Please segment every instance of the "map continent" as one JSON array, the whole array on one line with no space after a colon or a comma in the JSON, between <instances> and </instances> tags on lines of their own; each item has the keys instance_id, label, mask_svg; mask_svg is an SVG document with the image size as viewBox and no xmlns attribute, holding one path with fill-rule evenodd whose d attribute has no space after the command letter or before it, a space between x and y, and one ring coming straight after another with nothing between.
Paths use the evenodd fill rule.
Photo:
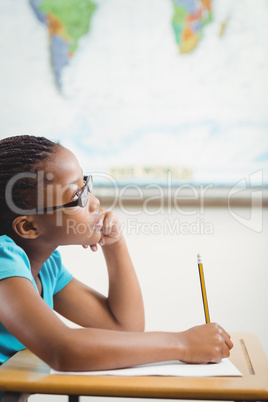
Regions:
<instances>
[{"instance_id":1,"label":"map continent","mask_svg":"<svg viewBox=\"0 0 268 402\"><path fill-rule=\"evenodd\" d=\"M177 45L178 44L180 53L190 53L195 49L203 35L203 30L206 25L212 21L212 15L211 0L173 0L174 16L173 14L172 25L174 32Z\"/></svg>"},{"instance_id":2,"label":"map continent","mask_svg":"<svg viewBox=\"0 0 268 402\"><path fill-rule=\"evenodd\" d=\"M51 62L57 86L60 91L62 88L62 72L65 66L68 65L70 60L73 56L78 46L79 39L90 31L91 18L96 8L96 4L90 0L30 0L30 4L40 22L46 25L48 30L50 41L50 48Z\"/></svg>"}]
</instances>

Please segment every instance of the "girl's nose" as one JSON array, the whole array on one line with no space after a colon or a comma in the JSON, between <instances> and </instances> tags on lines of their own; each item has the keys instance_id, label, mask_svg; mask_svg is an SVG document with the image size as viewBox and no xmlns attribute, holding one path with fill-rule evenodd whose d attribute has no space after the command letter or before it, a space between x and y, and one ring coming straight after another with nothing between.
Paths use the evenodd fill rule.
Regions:
<instances>
[{"instance_id":1,"label":"girl's nose","mask_svg":"<svg viewBox=\"0 0 268 402\"><path fill-rule=\"evenodd\" d=\"M98 198L96 197L91 193L89 193L89 200L88 204L89 208L89 211L92 212L100 207L100 202Z\"/></svg>"}]
</instances>

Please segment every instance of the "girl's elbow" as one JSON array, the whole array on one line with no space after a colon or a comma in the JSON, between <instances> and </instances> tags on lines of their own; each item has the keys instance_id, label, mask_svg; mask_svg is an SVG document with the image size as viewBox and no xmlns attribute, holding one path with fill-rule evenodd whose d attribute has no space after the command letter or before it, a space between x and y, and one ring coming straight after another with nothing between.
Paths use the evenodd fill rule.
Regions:
<instances>
[{"instance_id":1,"label":"girl's elbow","mask_svg":"<svg viewBox=\"0 0 268 402\"><path fill-rule=\"evenodd\" d=\"M138 323L134 331L137 332L144 332L145 330L145 323L140 323L139 325Z\"/></svg>"},{"instance_id":2,"label":"girl's elbow","mask_svg":"<svg viewBox=\"0 0 268 402\"><path fill-rule=\"evenodd\" d=\"M72 371L76 371L77 369L76 364L78 360L79 359L75 358L74 353L70 353L66 351L62 350L54 354L54 356L49 360L51 361L47 362L51 369L58 371L64 371L62 372Z\"/></svg>"},{"instance_id":3,"label":"girl's elbow","mask_svg":"<svg viewBox=\"0 0 268 402\"><path fill-rule=\"evenodd\" d=\"M123 325L120 326L120 331L135 332L144 332L145 330L145 322L143 321L139 321L141 322L134 322Z\"/></svg>"},{"instance_id":4,"label":"girl's elbow","mask_svg":"<svg viewBox=\"0 0 268 402\"><path fill-rule=\"evenodd\" d=\"M57 343L51 347L44 360L53 370L60 371L75 371L75 366L80 354L77 354L76 345L68 339L63 340L63 338L60 343Z\"/></svg>"}]
</instances>

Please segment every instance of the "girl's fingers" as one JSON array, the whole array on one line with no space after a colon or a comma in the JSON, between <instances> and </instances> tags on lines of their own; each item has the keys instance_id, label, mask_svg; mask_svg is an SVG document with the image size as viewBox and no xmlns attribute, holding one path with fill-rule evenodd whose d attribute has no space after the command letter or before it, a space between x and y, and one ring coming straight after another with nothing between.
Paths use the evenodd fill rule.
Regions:
<instances>
[{"instance_id":1,"label":"girl's fingers","mask_svg":"<svg viewBox=\"0 0 268 402\"><path fill-rule=\"evenodd\" d=\"M109 236L111 234L113 223L112 221L105 221L103 227L102 231L104 236Z\"/></svg>"},{"instance_id":2,"label":"girl's fingers","mask_svg":"<svg viewBox=\"0 0 268 402\"><path fill-rule=\"evenodd\" d=\"M94 245L90 245L91 250L94 252L95 252L99 249L98 248L97 244L92 244Z\"/></svg>"},{"instance_id":3,"label":"girl's fingers","mask_svg":"<svg viewBox=\"0 0 268 402\"><path fill-rule=\"evenodd\" d=\"M101 246L104 246L105 245L105 241L104 238L101 238L99 242L97 243Z\"/></svg>"},{"instance_id":4,"label":"girl's fingers","mask_svg":"<svg viewBox=\"0 0 268 402\"><path fill-rule=\"evenodd\" d=\"M233 348L233 343L229 337L225 339L225 342L228 348L231 349Z\"/></svg>"},{"instance_id":5,"label":"girl's fingers","mask_svg":"<svg viewBox=\"0 0 268 402\"><path fill-rule=\"evenodd\" d=\"M229 349L232 349L233 345L233 341L232 343L231 338L230 336L224 328L223 328L219 325L217 323L218 329L219 327L220 334L224 339L225 343Z\"/></svg>"}]
</instances>

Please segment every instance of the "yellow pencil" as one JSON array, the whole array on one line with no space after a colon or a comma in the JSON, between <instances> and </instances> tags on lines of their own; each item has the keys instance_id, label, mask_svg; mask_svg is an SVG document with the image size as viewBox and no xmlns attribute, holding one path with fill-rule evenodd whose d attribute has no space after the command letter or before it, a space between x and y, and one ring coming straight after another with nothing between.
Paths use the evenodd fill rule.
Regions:
<instances>
[{"instance_id":1,"label":"yellow pencil","mask_svg":"<svg viewBox=\"0 0 268 402\"><path fill-rule=\"evenodd\" d=\"M199 275L200 279L201 289L203 301L204 310L206 323L210 323L210 318L209 313L207 296L206 294L205 281L203 268L202 259L199 253L197 256L198 267L199 269Z\"/></svg>"}]
</instances>

